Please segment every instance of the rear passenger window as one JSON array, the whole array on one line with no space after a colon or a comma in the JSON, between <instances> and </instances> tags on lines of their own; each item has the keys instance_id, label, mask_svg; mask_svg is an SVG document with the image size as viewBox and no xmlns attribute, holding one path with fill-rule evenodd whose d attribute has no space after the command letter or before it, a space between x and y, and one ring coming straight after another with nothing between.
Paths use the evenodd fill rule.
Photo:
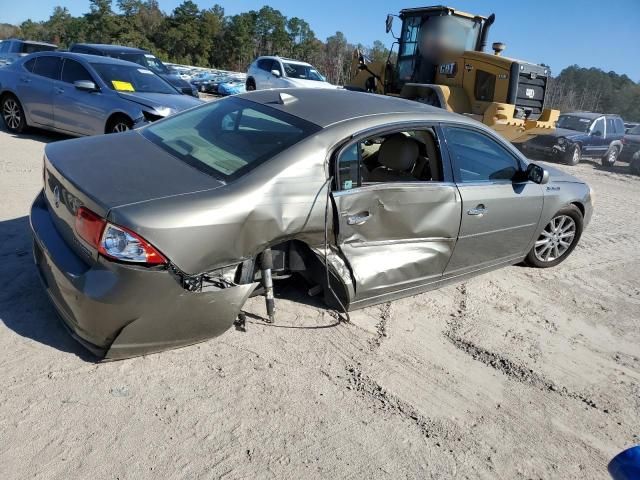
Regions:
<instances>
[{"instance_id":1,"label":"rear passenger window","mask_svg":"<svg viewBox=\"0 0 640 480\"><path fill-rule=\"evenodd\" d=\"M54 56L41 56L36 58L37 60L33 73L41 76L53 79L58 80L60 79L61 67L62 62L60 57Z\"/></svg>"},{"instance_id":2,"label":"rear passenger window","mask_svg":"<svg viewBox=\"0 0 640 480\"><path fill-rule=\"evenodd\" d=\"M625 133L625 129L624 124L621 118L616 118L615 121L616 129L616 133L620 134L624 134Z\"/></svg>"},{"instance_id":3,"label":"rear passenger window","mask_svg":"<svg viewBox=\"0 0 640 480\"><path fill-rule=\"evenodd\" d=\"M84 80L89 81L94 81L88 71L79 62L65 58L62 73L62 81L69 83L73 83L76 81Z\"/></svg>"},{"instance_id":4,"label":"rear passenger window","mask_svg":"<svg viewBox=\"0 0 640 480\"><path fill-rule=\"evenodd\" d=\"M521 169L521 165L517 158L503 147L495 140L484 134L468 129L453 127L446 127L445 131L449 152L451 153L456 181L464 183L483 182L502 180L512 180Z\"/></svg>"},{"instance_id":5,"label":"rear passenger window","mask_svg":"<svg viewBox=\"0 0 640 480\"><path fill-rule=\"evenodd\" d=\"M614 123L614 119L612 118L607 118L606 121L607 125L606 127L607 135L610 136L615 134L616 133L616 129Z\"/></svg>"}]
</instances>

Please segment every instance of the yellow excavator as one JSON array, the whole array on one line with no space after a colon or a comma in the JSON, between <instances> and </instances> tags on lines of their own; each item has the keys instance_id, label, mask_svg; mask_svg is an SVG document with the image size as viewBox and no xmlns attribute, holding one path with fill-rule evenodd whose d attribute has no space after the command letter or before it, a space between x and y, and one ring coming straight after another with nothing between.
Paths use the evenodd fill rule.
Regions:
<instances>
[{"instance_id":1,"label":"yellow excavator","mask_svg":"<svg viewBox=\"0 0 640 480\"><path fill-rule=\"evenodd\" d=\"M495 21L495 14L485 17L467 13L445 6L402 9L398 15L387 15L386 31L392 33L394 17L399 17L402 22L400 35L393 44L386 61L369 62L361 51L355 50L352 63L351 83L347 88L381 94L393 95L422 102L473 117L494 129L513 143L522 143L535 136L552 132L560 112L543 107L550 74L548 67L502 56L505 45L498 42L492 44L494 54L484 52L490 27Z\"/></svg>"}]
</instances>

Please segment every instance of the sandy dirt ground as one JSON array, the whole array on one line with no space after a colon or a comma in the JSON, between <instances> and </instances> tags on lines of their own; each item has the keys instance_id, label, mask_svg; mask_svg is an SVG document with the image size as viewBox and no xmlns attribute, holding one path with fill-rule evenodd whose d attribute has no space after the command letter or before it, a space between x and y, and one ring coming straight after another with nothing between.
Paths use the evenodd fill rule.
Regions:
<instances>
[{"instance_id":1,"label":"sandy dirt ground","mask_svg":"<svg viewBox=\"0 0 640 480\"><path fill-rule=\"evenodd\" d=\"M607 479L606 464L618 451L640 442L640 178L626 174L624 166L606 170L590 162L564 168L590 182L596 193L595 216L570 259L555 269L539 270L514 266L448 288L355 312L350 323L340 322L294 282L278 284L277 324L264 324L264 305L260 298L249 300L247 333L231 330L220 337L199 345L145 357L103 364L93 362L65 332L39 283L31 255L28 221L29 204L41 186L41 160L44 144L64 137L38 132L19 138L0 130L0 478L4 479L391 478Z\"/></svg>"}]
</instances>

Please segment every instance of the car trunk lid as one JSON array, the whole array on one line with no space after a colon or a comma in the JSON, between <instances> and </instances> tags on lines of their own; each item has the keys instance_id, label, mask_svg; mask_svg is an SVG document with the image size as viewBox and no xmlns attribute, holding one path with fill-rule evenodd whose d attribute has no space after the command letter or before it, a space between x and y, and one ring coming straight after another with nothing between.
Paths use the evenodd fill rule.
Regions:
<instances>
[{"instance_id":1,"label":"car trunk lid","mask_svg":"<svg viewBox=\"0 0 640 480\"><path fill-rule=\"evenodd\" d=\"M120 134L98 136L53 143L46 146L44 170L45 196L56 228L72 248L86 256L95 257L97 251L76 236L74 228L76 213L80 207L88 208L105 219L110 210L116 207L157 199L212 189L222 186L222 182L178 160L134 131Z\"/></svg>"}]
</instances>

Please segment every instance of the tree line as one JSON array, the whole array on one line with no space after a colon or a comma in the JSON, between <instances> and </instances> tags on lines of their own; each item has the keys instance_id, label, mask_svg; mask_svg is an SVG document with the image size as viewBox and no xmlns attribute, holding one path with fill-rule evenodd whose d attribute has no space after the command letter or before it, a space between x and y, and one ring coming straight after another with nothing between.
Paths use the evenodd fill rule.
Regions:
<instances>
[{"instance_id":1,"label":"tree line","mask_svg":"<svg viewBox=\"0 0 640 480\"><path fill-rule=\"evenodd\" d=\"M383 42L377 41L370 47L350 44L343 32L337 32L323 41L317 37L308 22L298 17L287 17L277 10L268 6L231 16L225 15L224 8L217 4L208 9L200 9L192 0L185 0L168 15L161 10L157 0L115 0L115 10L113 0L90 0L88 13L77 17L72 16L66 7L56 6L48 20L39 22L27 20L18 26L0 23L0 38L18 37L55 43L65 48L75 42L112 43L148 49L163 60L175 63L240 71L244 71L257 56L273 54L295 58L312 63L334 84L348 84L353 51L358 47L373 61L385 61L389 53ZM582 68L575 65L565 69L549 82L546 105L563 111L584 110L620 114L628 121L640 121L640 86L627 76L594 68Z\"/></svg>"},{"instance_id":2,"label":"tree line","mask_svg":"<svg viewBox=\"0 0 640 480\"><path fill-rule=\"evenodd\" d=\"M27 20L18 26L0 24L0 39L15 36L33 40L52 42L63 48L78 42L123 44L147 49L163 60L175 63L240 71L244 71L257 56L273 54L295 58L313 63L332 83L343 84L348 80L352 55L355 45L350 44L342 32L337 32L323 41L317 38L309 23L299 17L287 17L277 10L268 6L228 17L220 5L201 10L192 0L185 0L168 15L159 8L158 0L115 0L116 11L112 0L90 0L88 13L77 17L72 16L66 7L56 6L48 20L39 22ZM379 40L370 48L358 46L375 60L386 59L388 51Z\"/></svg>"}]
</instances>

